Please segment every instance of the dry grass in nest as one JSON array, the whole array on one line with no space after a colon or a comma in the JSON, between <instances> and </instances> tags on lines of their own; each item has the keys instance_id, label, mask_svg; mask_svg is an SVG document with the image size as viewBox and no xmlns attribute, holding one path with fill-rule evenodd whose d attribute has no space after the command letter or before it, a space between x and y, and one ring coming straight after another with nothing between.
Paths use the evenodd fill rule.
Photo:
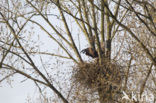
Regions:
<instances>
[{"instance_id":1,"label":"dry grass in nest","mask_svg":"<svg viewBox=\"0 0 156 103\"><path fill-rule=\"evenodd\" d=\"M74 82L78 83L85 88L86 88L97 91L98 90L100 89L98 88L104 88L108 90L110 87L111 85L111 88L115 86L115 90L117 88L119 89L121 85L122 79L123 78L121 74L121 70L122 68L114 62L110 61L112 62L106 62L106 61L101 64L103 65L99 65L97 62L93 61L95 62L90 62L88 63L86 62L82 64L79 64L73 67L73 78Z\"/></svg>"}]
</instances>

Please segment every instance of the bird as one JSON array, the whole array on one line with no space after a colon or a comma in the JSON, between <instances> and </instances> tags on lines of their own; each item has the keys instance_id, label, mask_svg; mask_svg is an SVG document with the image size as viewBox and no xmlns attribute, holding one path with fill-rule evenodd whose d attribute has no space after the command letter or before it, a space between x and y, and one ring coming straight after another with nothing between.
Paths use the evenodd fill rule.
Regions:
<instances>
[{"instance_id":1,"label":"bird","mask_svg":"<svg viewBox=\"0 0 156 103\"><path fill-rule=\"evenodd\" d=\"M98 58L98 54L97 50L91 47L89 47L84 49L79 53L84 53L84 54L93 58ZM102 56L105 52L105 50L104 43L101 43L101 48L102 52L101 50ZM95 36L93 36L93 42L92 40L94 46L95 44Z\"/></svg>"},{"instance_id":2,"label":"bird","mask_svg":"<svg viewBox=\"0 0 156 103\"><path fill-rule=\"evenodd\" d=\"M98 56L98 54L96 50L90 47L89 48L83 49L81 52L88 56L92 57L93 58L97 58Z\"/></svg>"}]
</instances>

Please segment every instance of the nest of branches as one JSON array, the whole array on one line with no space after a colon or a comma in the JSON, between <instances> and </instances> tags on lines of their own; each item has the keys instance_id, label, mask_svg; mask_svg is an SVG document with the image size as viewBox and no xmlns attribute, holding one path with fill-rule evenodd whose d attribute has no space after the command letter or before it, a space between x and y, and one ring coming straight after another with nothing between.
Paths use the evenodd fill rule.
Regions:
<instances>
[{"instance_id":1,"label":"nest of branches","mask_svg":"<svg viewBox=\"0 0 156 103\"><path fill-rule=\"evenodd\" d=\"M123 68L116 63L117 62L109 61L103 61L101 65L97 62L95 61L91 61L93 62L85 62L77 65L73 67L73 78L74 82L78 83L85 88L87 88L91 90L97 91L102 90L103 93L105 93L109 91L111 88L111 92L118 91L121 87L122 82L123 78Z\"/></svg>"}]
</instances>

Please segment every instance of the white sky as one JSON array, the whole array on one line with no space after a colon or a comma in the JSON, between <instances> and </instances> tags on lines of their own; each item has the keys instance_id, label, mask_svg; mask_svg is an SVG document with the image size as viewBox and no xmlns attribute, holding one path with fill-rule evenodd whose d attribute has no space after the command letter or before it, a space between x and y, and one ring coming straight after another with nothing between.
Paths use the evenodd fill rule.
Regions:
<instances>
[{"instance_id":1,"label":"white sky","mask_svg":"<svg viewBox=\"0 0 156 103\"><path fill-rule=\"evenodd\" d=\"M27 97L31 97L30 98L35 100L35 98L37 98L39 91L38 93L38 89L35 85L31 80L27 80L27 81L21 83L22 80L24 80L23 76L15 75L13 78L12 87L7 84L6 81L2 82L0 85L0 103L27 103ZM38 27L34 25L34 29L36 33L35 32L34 39L38 40L36 39L37 35L40 35L40 40L45 44L41 46L41 51L47 50L52 53L54 53L54 51L58 53L58 52L54 50L57 50L58 48L58 46L54 43L52 39L49 39L49 37L43 33L43 31ZM58 85L62 86L62 84L64 85L68 85L68 83L64 84L64 82L60 82L60 81L65 80L61 73L57 75L54 74L57 74L59 70L60 71L59 69L56 69L56 71L53 71L54 75L54 78L57 78L56 81L61 83ZM77 34L79 33L77 27L76 29L74 25L71 25L72 28L73 26L72 31L75 39L76 38L77 40ZM38 17L34 19L38 21L41 23L41 24L46 26L46 24L43 20ZM86 44L84 45L82 44L86 43L85 38L82 38L81 36L81 46L86 46ZM68 68L61 68L66 72L70 68L68 64ZM33 60L35 60L36 65L38 66L38 61L40 60L36 60L34 59L39 59L37 58L33 58ZM59 23L54 20L52 20L54 24L57 23L55 24ZM52 61L56 62L55 58L53 57ZM51 30L52 29L47 26L46 30L47 29ZM61 24L58 25L62 26ZM72 61L71 64L73 65ZM80 48L81 49L85 47ZM62 53L61 55L63 55ZM74 30L75 29L77 30ZM55 66L54 67L55 69Z\"/></svg>"},{"instance_id":2,"label":"white sky","mask_svg":"<svg viewBox=\"0 0 156 103\"><path fill-rule=\"evenodd\" d=\"M29 80L26 81L21 83L23 77L22 77L18 75L17 74L14 78L14 82L12 82L12 87L5 82L4 82L0 85L3 87L0 87L0 103L26 103L26 100L28 96L33 98L34 96L35 98L36 92L37 89L34 86L33 82Z\"/></svg>"},{"instance_id":3,"label":"white sky","mask_svg":"<svg viewBox=\"0 0 156 103\"><path fill-rule=\"evenodd\" d=\"M27 80L27 81L21 83L21 82L24 78L22 76L16 75L13 78L12 87L7 84L6 81L2 82L0 85L0 103L27 103L27 97L31 97L30 98L35 100L36 97L37 99L38 93L38 89L35 85L31 80ZM46 35L45 34L38 26L34 25L35 31L34 40L37 40L38 34L40 38L40 40L45 44L43 45L42 45L40 50L42 51L47 50L52 53L54 53L54 51L58 53L56 50L58 49L58 47L56 43ZM68 20L73 23L69 25L71 26L69 27L73 35L75 42L76 40L76 45L79 46L78 39L78 34L80 34L80 46L82 47L78 47L79 51L86 47L87 47L87 43L85 38L83 37L82 36L80 31L77 27L73 22L73 21L68 18L67 20ZM66 68L64 65L64 68L56 69L53 71L55 80L57 80L54 82L58 82L61 83L58 85L62 86L63 83L63 85L67 85L70 83L67 83L68 81L67 79L66 81L66 84L63 82L59 82L61 81L66 79L67 78L64 78L63 74L62 74L59 72L61 74L57 74L59 70L60 71L64 71L67 73L70 68L69 65L66 65ZM44 20L38 17L40 16L37 16L33 19L39 22L42 26L46 27L47 30L54 35L55 35L51 28L43 21ZM62 24L56 20L56 17L51 17L49 18L53 25L57 24L59 27L64 28ZM35 59L38 59L39 58L33 58L33 60L35 60L35 63L38 67L38 61L40 61ZM88 57L86 56L82 56L83 59L88 60ZM53 56L51 61L56 62L55 58ZM74 63L70 62L71 65L70 66L74 65L72 64ZM70 76L69 73L66 77ZM54 64L54 68L57 68L55 66ZM56 11L52 12L55 13ZM30 23L29 26L31 26ZM42 59L45 60L45 59L46 58ZM62 53L61 55L63 55ZM63 69L61 70L59 69Z\"/></svg>"}]
</instances>

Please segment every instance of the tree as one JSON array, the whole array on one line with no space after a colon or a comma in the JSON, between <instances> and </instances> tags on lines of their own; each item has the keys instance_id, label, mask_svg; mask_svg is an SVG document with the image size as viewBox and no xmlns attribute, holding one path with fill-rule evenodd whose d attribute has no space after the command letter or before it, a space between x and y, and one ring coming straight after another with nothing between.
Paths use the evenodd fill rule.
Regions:
<instances>
[{"instance_id":1,"label":"tree","mask_svg":"<svg viewBox=\"0 0 156 103\"><path fill-rule=\"evenodd\" d=\"M3 75L4 77L1 81L17 73L22 75L28 79L34 81L39 89L43 86L50 88L64 103L73 102L72 98L67 95L69 93L64 93L60 92L51 79L52 74L48 72L53 71L44 61L48 60L47 58L53 56L61 58L65 61L68 59L77 65L84 64L87 63L79 52L83 49L79 49L81 44L85 48L83 41L86 37L86 41L91 48L98 53L98 57L96 60L92 59L100 69L105 61L109 62L114 61L122 67L124 72L124 77L121 89L127 92L131 92L133 90L141 95L145 92L148 92L152 90L154 95L155 83L156 75L155 77L156 57L156 26L155 1L151 0L98 0L100 1L92 0L36 0L32 1L28 0L23 1L15 0L0 1L1 9L0 7L1 37L0 41L1 61L0 63L1 71L6 71ZM63 52L61 56L57 51L46 52L44 47L42 47L40 43L35 41L46 42L41 39L48 36L49 39L54 41L56 45L60 47ZM103 93L104 88L100 88L93 93L98 92L98 100L102 103L106 103L106 97ZM119 97L114 101L109 99L108 102L118 102ZM37 57L40 57L39 63L43 65L39 65L36 60ZM93 98L87 99L90 97L83 99L91 102ZM41 34L34 30L42 31ZM102 86L102 80L98 84ZM114 64L107 64L109 65L114 66ZM148 81L151 85L147 85ZM102 49L104 44L104 50ZM61 59L57 59L61 62ZM70 74L64 74L65 76ZM103 79L106 77L100 77ZM93 97L96 98L95 94ZM37 36L42 38L37 38ZM80 94L76 91L74 92ZM45 59L44 56L47 56Z\"/></svg>"}]
</instances>

